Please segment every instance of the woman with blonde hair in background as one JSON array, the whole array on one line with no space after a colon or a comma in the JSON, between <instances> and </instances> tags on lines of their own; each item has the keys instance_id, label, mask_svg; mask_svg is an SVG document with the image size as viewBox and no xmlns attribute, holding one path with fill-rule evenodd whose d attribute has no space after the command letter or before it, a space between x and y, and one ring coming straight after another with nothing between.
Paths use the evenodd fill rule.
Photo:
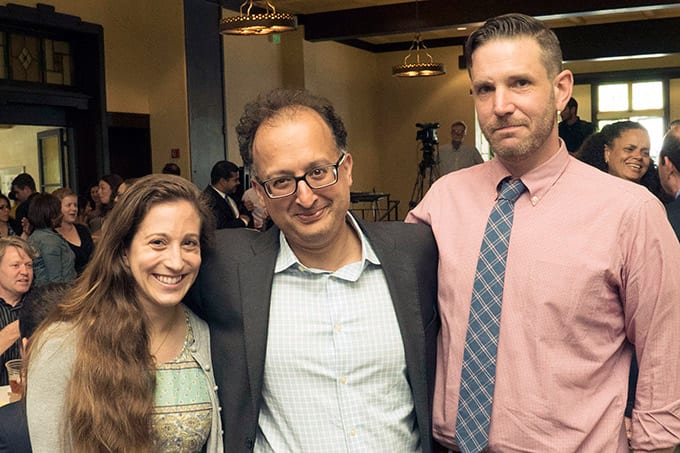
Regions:
<instances>
[{"instance_id":1,"label":"woman with blonde hair in background","mask_svg":"<svg viewBox=\"0 0 680 453\"><path fill-rule=\"evenodd\" d=\"M211 363L208 326L180 302L196 279L201 262L201 252L209 246L214 234L214 222L211 212L201 199L201 191L189 181L172 175L151 175L137 181L134 191L127 191L113 209L103 228L103 233L90 262L72 290L32 338L27 357L27 415L31 442L35 451L66 452L198 452L219 453L223 451L219 409Z\"/></svg>"},{"instance_id":2,"label":"woman with blonde hair in background","mask_svg":"<svg viewBox=\"0 0 680 453\"><path fill-rule=\"evenodd\" d=\"M78 199L76 194L68 188L60 188L51 193L61 200L62 224L55 229L66 241L73 252L75 257L75 270L77 275L81 274L85 266L89 261L94 248L94 243L88 228L84 224L77 223L78 215Z\"/></svg>"}]
</instances>

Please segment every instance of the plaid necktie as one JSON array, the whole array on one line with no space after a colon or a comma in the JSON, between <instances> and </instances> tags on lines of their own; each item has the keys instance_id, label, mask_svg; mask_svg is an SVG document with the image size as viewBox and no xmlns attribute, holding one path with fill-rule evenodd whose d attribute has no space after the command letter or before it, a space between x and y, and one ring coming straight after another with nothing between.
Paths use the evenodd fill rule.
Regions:
<instances>
[{"instance_id":1,"label":"plaid necktie","mask_svg":"<svg viewBox=\"0 0 680 453\"><path fill-rule=\"evenodd\" d=\"M514 203L526 189L522 181L505 178L500 184L498 199L489 216L480 251L475 277L465 345L455 437L463 453L476 453L481 451L488 445L488 435L495 380L496 357L506 261L509 241L513 220Z\"/></svg>"}]
</instances>

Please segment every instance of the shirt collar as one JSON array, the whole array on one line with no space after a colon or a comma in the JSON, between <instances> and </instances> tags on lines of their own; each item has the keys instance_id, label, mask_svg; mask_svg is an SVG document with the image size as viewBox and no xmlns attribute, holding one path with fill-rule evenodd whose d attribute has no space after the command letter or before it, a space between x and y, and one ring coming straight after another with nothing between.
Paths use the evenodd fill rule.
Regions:
<instances>
[{"instance_id":1,"label":"shirt collar","mask_svg":"<svg viewBox=\"0 0 680 453\"><path fill-rule=\"evenodd\" d=\"M676 191L675 197L673 198L678 199L680 198L680 191L679 189L677 193Z\"/></svg>"},{"instance_id":2,"label":"shirt collar","mask_svg":"<svg viewBox=\"0 0 680 453\"><path fill-rule=\"evenodd\" d=\"M23 304L23 296L15 306L13 306L8 303L1 297L0 298L0 305L4 305L6 307L11 311L16 311L22 308Z\"/></svg>"},{"instance_id":3,"label":"shirt collar","mask_svg":"<svg viewBox=\"0 0 680 453\"><path fill-rule=\"evenodd\" d=\"M225 198L226 200L226 193L224 193L216 188L214 185L211 185L211 186L216 192L222 196L222 198Z\"/></svg>"},{"instance_id":4,"label":"shirt collar","mask_svg":"<svg viewBox=\"0 0 680 453\"><path fill-rule=\"evenodd\" d=\"M550 190L565 171L570 159L574 159L569 154L562 139L559 140L560 146L558 151L545 162L521 176L521 180L527 188L531 203L534 207L541 201ZM504 179L511 176L509 171L505 167L498 159L493 159L490 169L495 190L499 183Z\"/></svg>"},{"instance_id":5,"label":"shirt collar","mask_svg":"<svg viewBox=\"0 0 680 453\"><path fill-rule=\"evenodd\" d=\"M346 220L359 236L361 244L362 254L361 261L347 265L335 272L337 276L351 280L356 280L363 270L369 263L375 265L380 265L380 261L358 224L355 218L349 213L347 213ZM279 234L280 247L274 269L274 273L279 273L294 266L301 270L317 273L328 273L328 271L310 268L300 262L288 243L282 230Z\"/></svg>"}]
</instances>

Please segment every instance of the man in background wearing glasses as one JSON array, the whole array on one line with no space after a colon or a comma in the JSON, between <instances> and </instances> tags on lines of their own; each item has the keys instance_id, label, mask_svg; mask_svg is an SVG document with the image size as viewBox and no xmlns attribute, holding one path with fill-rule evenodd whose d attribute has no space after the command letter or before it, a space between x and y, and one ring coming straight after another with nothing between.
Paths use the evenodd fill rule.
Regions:
<instances>
[{"instance_id":1,"label":"man in background wearing glasses","mask_svg":"<svg viewBox=\"0 0 680 453\"><path fill-rule=\"evenodd\" d=\"M329 102L299 90L275 90L248 104L237 128L242 161L253 171L254 186L276 226L264 233L236 230L218 232L216 251L203 254L203 267L190 300L210 324L214 365L222 408L225 451L300 452L432 451L430 415L436 341L439 325L436 303L436 276L437 254L430 228L393 222L363 223L349 214L353 159L346 151L346 130Z\"/></svg>"}]
</instances>

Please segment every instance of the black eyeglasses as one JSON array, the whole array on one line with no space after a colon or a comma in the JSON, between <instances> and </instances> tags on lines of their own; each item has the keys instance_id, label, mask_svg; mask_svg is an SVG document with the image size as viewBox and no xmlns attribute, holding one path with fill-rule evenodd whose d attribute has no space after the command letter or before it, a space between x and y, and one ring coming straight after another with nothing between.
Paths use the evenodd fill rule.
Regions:
<instances>
[{"instance_id":1,"label":"black eyeglasses","mask_svg":"<svg viewBox=\"0 0 680 453\"><path fill-rule=\"evenodd\" d=\"M272 199L283 198L295 194L300 181L305 181L308 186L312 189L319 189L331 186L337 183L338 179L338 169L343 163L347 155L344 151L336 163L313 168L300 177L290 176L281 176L262 181L257 180L259 184L264 187L266 195Z\"/></svg>"}]
</instances>

